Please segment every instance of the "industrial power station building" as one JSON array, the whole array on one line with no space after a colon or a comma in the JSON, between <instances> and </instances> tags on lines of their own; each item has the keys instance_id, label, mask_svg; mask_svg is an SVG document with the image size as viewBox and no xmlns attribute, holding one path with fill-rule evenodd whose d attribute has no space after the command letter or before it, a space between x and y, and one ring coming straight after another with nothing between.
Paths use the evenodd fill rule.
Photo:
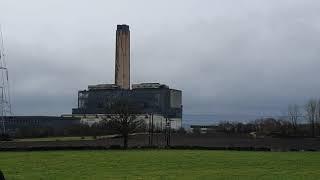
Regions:
<instances>
[{"instance_id":1,"label":"industrial power station building","mask_svg":"<svg viewBox=\"0 0 320 180\"><path fill-rule=\"evenodd\" d=\"M72 114L57 116L6 116L5 123L8 131L14 131L19 128L24 127L53 127L58 129L71 126L82 123L91 124L100 122L102 120L106 120L110 114L110 105L117 101L117 98L122 97L130 98L131 102L132 102L141 109L141 114L137 117L144 119L148 125L151 121L155 127L163 129L168 126L168 121L171 128L176 129L181 128L182 118L182 93L180 90L170 89L167 85L156 83L148 83L134 84L130 87L130 33L128 25L118 25L116 33L115 75L115 84L107 84L89 85L87 90L82 90L78 92L78 107L73 109L72 110Z\"/></svg>"},{"instance_id":2,"label":"industrial power station building","mask_svg":"<svg viewBox=\"0 0 320 180\"><path fill-rule=\"evenodd\" d=\"M89 124L98 122L107 117L110 112L110 106L120 97L125 97L130 99L137 106L142 109L141 114L138 118L144 118L147 124L149 122L151 117L156 127L160 128L164 128L165 122L169 120L171 128L177 129L181 127L182 119L182 94L181 90L171 89L166 85L158 83L148 83L134 84L130 87L130 31L128 25L118 25L116 33L116 43L115 66L115 84L107 84L89 85L88 89L79 91L78 94L78 107L73 109L72 110L72 117L80 117L82 121Z\"/></svg>"}]
</instances>

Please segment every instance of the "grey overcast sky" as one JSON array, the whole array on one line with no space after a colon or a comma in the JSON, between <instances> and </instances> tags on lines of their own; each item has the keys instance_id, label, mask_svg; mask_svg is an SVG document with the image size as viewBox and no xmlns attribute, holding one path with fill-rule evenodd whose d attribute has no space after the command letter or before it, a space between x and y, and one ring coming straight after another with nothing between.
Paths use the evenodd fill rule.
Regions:
<instances>
[{"instance_id":1,"label":"grey overcast sky","mask_svg":"<svg viewBox=\"0 0 320 180\"><path fill-rule=\"evenodd\" d=\"M132 83L145 82L158 82L167 84L171 87L183 90L184 113L202 113L211 114L216 113L277 115L285 112L289 103L302 104L311 97L318 97L320 93L320 6L320 0L139 0L126 0L116 1L92 0L0 0L0 22L4 36L5 50L10 76L12 103L14 113L20 115L58 115L62 113L71 113L71 108L77 107L77 90L86 88L88 84L113 83L114 79L115 32L117 24L129 24L131 32L131 71Z\"/></svg>"}]
</instances>

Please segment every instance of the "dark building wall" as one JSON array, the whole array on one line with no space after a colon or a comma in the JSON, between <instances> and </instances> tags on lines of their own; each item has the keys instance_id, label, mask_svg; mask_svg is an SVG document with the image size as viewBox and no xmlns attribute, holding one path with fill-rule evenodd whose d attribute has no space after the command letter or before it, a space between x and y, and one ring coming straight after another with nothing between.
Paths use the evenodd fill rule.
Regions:
<instances>
[{"instance_id":1,"label":"dark building wall","mask_svg":"<svg viewBox=\"0 0 320 180\"><path fill-rule=\"evenodd\" d=\"M73 115L74 114L102 114L107 113L108 109L110 108L112 104L117 98L125 95L128 94L129 90L119 89L108 89L106 90L99 90L79 91L78 94L78 108L72 110Z\"/></svg>"},{"instance_id":2,"label":"dark building wall","mask_svg":"<svg viewBox=\"0 0 320 180\"><path fill-rule=\"evenodd\" d=\"M130 90L116 89L93 90L85 91L79 91L79 99L78 108L73 109L73 114L105 114L109 113L111 105L116 101L118 97L124 96L128 97L137 106L142 108L142 113L156 113L164 115L171 117L181 118L182 116L181 95L181 91L177 90L173 90L168 88L141 88L137 89Z\"/></svg>"},{"instance_id":3,"label":"dark building wall","mask_svg":"<svg viewBox=\"0 0 320 180\"><path fill-rule=\"evenodd\" d=\"M61 128L68 127L74 125L80 124L80 118L73 117L69 117L49 116L7 116L5 120L6 129L11 130L9 129L14 129L24 127L44 127Z\"/></svg>"}]
</instances>

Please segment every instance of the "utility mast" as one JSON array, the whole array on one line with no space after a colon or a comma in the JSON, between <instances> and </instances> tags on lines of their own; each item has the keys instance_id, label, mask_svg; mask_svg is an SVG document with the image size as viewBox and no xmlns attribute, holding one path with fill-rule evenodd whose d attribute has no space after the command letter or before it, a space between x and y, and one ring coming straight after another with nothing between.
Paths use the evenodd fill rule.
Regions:
<instances>
[{"instance_id":1,"label":"utility mast","mask_svg":"<svg viewBox=\"0 0 320 180\"><path fill-rule=\"evenodd\" d=\"M10 98L9 87L9 82L8 71L5 60L6 56L4 52L4 44L2 30L0 25L0 117L1 127L0 134L5 134L6 132L6 121L9 119L6 117L12 115Z\"/></svg>"}]
</instances>

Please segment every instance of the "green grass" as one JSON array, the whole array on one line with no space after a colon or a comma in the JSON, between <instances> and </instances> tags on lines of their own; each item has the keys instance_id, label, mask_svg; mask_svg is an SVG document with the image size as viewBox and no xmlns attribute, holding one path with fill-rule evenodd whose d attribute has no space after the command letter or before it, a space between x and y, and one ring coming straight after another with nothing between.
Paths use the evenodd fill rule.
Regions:
<instances>
[{"instance_id":1,"label":"green grass","mask_svg":"<svg viewBox=\"0 0 320 180\"><path fill-rule=\"evenodd\" d=\"M154 150L144 151L136 150L122 151L53 151L31 152L0 152L0 169L2 169L9 180L18 179L26 179L35 180L40 179L79 180L90 179L94 180L107 179L185 179L242 179L286 179L290 180L303 179L320 179L320 153L314 152L248 152L226 151L179 150Z\"/></svg>"}]
</instances>

